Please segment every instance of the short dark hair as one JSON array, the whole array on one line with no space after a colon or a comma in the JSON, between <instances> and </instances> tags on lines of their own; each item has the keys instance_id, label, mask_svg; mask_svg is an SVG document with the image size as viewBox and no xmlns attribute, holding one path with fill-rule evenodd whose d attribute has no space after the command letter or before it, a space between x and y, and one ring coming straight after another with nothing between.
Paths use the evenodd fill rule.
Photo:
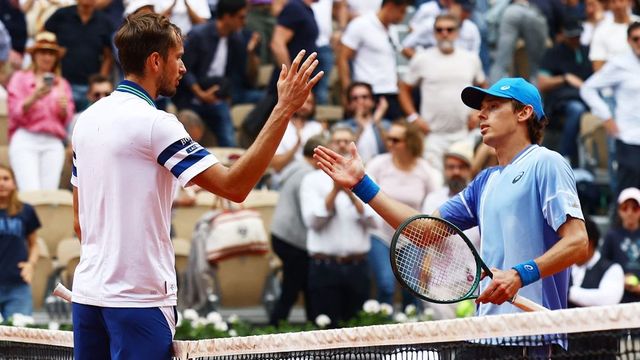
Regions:
<instances>
[{"instance_id":1,"label":"short dark hair","mask_svg":"<svg viewBox=\"0 0 640 360\"><path fill-rule=\"evenodd\" d=\"M322 146L326 146L326 140L324 136L320 135L316 135L311 137L306 141L306 142L303 147L303 156L308 158L312 158L314 153L315 148L322 145Z\"/></svg>"},{"instance_id":2,"label":"short dark hair","mask_svg":"<svg viewBox=\"0 0 640 360\"><path fill-rule=\"evenodd\" d=\"M390 4L399 5L405 5L410 6L408 5L413 5L415 1L413 0L383 0L381 6L383 6L390 3Z\"/></svg>"},{"instance_id":3,"label":"short dark hair","mask_svg":"<svg viewBox=\"0 0 640 360\"><path fill-rule=\"evenodd\" d=\"M350 97L351 93L355 87L364 87L368 90L370 95L373 96L373 90L372 85L368 84L370 83L355 81L351 83L348 85L346 92L347 97Z\"/></svg>"},{"instance_id":4,"label":"short dark hair","mask_svg":"<svg viewBox=\"0 0 640 360\"><path fill-rule=\"evenodd\" d=\"M118 50L118 56L125 75L132 74L141 76L144 75L145 62L152 53L157 52L166 60L170 49L178 45L182 40L182 35L180 29L169 21L166 17L153 13L145 14L133 14L127 17L115 35L115 44Z\"/></svg>"},{"instance_id":5,"label":"short dark hair","mask_svg":"<svg viewBox=\"0 0 640 360\"><path fill-rule=\"evenodd\" d=\"M640 22L638 21L634 21L636 22L633 22L628 26L627 33L628 38L630 38L633 31L634 32L636 29L640 28Z\"/></svg>"},{"instance_id":6,"label":"short dark hair","mask_svg":"<svg viewBox=\"0 0 640 360\"><path fill-rule=\"evenodd\" d=\"M90 88L95 84L97 84L107 82L111 83L111 82L110 78L101 74L97 73L89 76L88 81L88 87Z\"/></svg>"},{"instance_id":7,"label":"short dark hair","mask_svg":"<svg viewBox=\"0 0 640 360\"><path fill-rule=\"evenodd\" d=\"M542 140L544 134L544 130L548 123L548 119L545 115L542 119L538 119L534 110L531 115L527 121L527 126L529 138L532 144L540 144ZM518 112L524 109L527 105L520 102L516 100L511 100L512 105L514 112Z\"/></svg>"},{"instance_id":8,"label":"short dark hair","mask_svg":"<svg viewBox=\"0 0 640 360\"><path fill-rule=\"evenodd\" d=\"M234 15L247 6L246 0L220 0L216 7L216 18L220 19L226 14L230 15Z\"/></svg>"}]
</instances>

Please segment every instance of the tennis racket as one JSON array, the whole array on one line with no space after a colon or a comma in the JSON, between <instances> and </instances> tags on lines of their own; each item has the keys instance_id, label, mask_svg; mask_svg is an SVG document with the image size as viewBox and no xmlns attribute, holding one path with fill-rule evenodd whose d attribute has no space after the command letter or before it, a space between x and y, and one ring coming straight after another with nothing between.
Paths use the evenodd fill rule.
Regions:
<instances>
[{"instance_id":1,"label":"tennis racket","mask_svg":"<svg viewBox=\"0 0 640 360\"><path fill-rule=\"evenodd\" d=\"M398 227L393 237L390 247L390 258L393 272L400 284L421 299L436 303L453 303L468 299L478 298L477 292L483 270L488 277L493 278L492 272L483 261L470 241L462 231L454 225L446 220L426 215L418 215L410 218ZM526 298L517 295L511 300L512 304L525 311L547 311L550 310Z\"/></svg>"}]
</instances>

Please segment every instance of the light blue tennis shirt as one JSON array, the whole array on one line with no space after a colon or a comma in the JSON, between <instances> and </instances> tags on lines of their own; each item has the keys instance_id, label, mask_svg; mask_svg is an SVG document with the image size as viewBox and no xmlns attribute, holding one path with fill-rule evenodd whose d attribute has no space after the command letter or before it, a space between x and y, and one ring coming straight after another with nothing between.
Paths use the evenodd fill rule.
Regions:
<instances>
[{"instance_id":1,"label":"light blue tennis shirt","mask_svg":"<svg viewBox=\"0 0 640 360\"><path fill-rule=\"evenodd\" d=\"M519 153L508 166L496 166L483 171L459 194L448 201L439 208L441 216L455 224L464 230L478 225L481 233L480 255L489 268L509 269L518 264L539 257L559 241L557 231L570 217L583 219L572 170L565 160L557 153L536 145L530 145ZM519 294L552 310L566 308L570 269L566 269L556 274L533 283L521 289ZM478 309L478 315L492 315L518 312L521 310L508 303L500 305L490 304L481 304ZM480 285L481 292L489 285L490 280L486 278Z\"/></svg>"}]
</instances>

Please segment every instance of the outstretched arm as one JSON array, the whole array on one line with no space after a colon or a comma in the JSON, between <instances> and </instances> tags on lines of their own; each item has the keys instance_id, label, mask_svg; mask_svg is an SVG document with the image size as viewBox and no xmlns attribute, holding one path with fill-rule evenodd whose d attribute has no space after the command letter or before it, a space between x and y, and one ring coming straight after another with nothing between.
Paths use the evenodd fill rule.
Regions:
<instances>
[{"instance_id":1,"label":"outstretched arm","mask_svg":"<svg viewBox=\"0 0 640 360\"><path fill-rule=\"evenodd\" d=\"M219 164L212 166L193 178L194 183L211 192L236 202L242 202L261 177L269 164L281 140L292 114L300 108L308 96L311 90L323 75L322 71L312 78L311 76L318 64L315 52L302 62L305 53L303 49L295 58L290 69L283 65L277 85L278 91L278 101L266 123L253 144L242 157L229 168Z\"/></svg>"},{"instance_id":2,"label":"outstretched arm","mask_svg":"<svg viewBox=\"0 0 640 360\"><path fill-rule=\"evenodd\" d=\"M342 186L348 189L352 189L365 178L364 165L357 151L355 143L351 142L350 147L351 157L347 158L325 147L320 146L315 149L314 157L318 162L319 167L337 183ZM379 191L368 203L382 218L394 228L396 228L405 220L411 216L418 215L418 211L388 196L383 191Z\"/></svg>"}]
</instances>

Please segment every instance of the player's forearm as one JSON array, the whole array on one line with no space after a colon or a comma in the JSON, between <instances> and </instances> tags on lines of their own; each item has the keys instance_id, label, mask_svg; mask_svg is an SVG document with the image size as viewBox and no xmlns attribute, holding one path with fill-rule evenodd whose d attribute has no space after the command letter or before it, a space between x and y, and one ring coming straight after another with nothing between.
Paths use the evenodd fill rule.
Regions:
<instances>
[{"instance_id":1,"label":"player's forearm","mask_svg":"<svg viewBox=\"0 0 640 360\"><path fill-rule=\"evenodd\" d=\"M581 220L572 218L560 228L566 227L563 232L564 236L550 249L541 256L535 259L539 269L541 278L547 277L557 273L567 268L576 263L584 260L588 255L588 240L584 224Z\"/></svg>"},{"instance_id":2,"label":"player's forearm","mask_svg":"<svg viewBox=\"0 0 640 360\"><path fill-rule=\"evenodd\" d=\"M398 201L388 196L384 192L380 191L368 204L391 226L395 229L408 218L419 214L419 212L405 204Z\"/></svg>"},{"instance_id":3,"label":"player's forearm","mask_svg":"<svg viewBox=\"0 0 640 360\"><path fill-rule=\"evenodd\" d=\"M255 141L247 151L229 170L225 188L232 189L233 193L229 195L231 200L238 202L243 201L261 177L269 165L286 129L289 120L295 110L289 107L285 104L278 103L271 114Z\"/></svg>"}]
</instances>

